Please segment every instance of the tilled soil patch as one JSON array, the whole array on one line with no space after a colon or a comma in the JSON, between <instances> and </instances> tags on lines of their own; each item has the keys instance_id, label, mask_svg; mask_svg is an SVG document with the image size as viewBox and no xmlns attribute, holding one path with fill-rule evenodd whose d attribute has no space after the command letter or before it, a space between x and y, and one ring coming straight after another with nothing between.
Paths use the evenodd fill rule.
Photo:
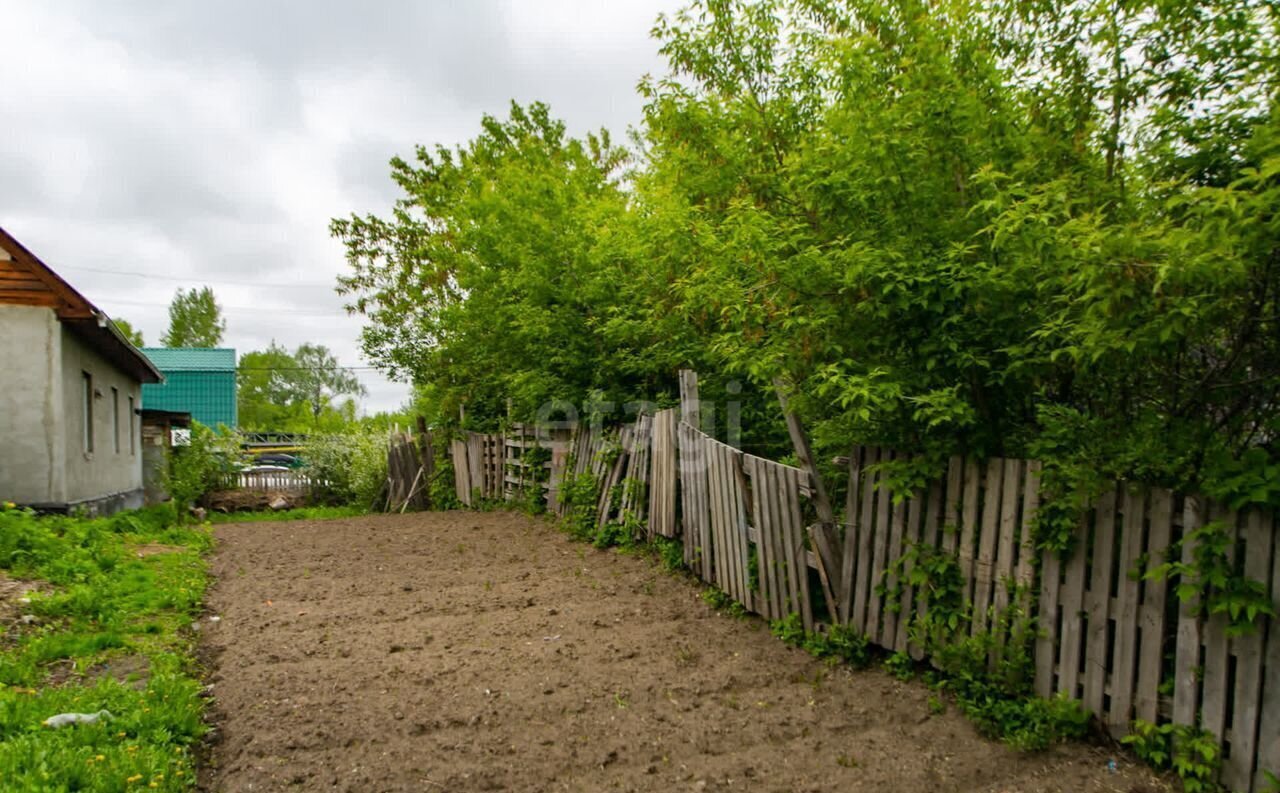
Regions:
<instances>
[{"instance_id":1,"label":"tilled soil patch","mask_svg":"<svg viewBox=\"0 0 1280 793\"><path fill-rule=\"evenodd\" d=\"M201 621L205 648L211 659L216 740L202 783L208 790L477 791L994 791L1158 791L1167 786L1117 753L1075 744L1039 754L1023 754L982 738L955 709L932 714L924 685L899 681L880 671L830 667L773 639L759 620L726 618L707 607L688 580L666 574L647 559L573 544L545 523L510 513L450 512L305 522L220 525L209 609L218 619Z\"/></svg>"}]
</instances>

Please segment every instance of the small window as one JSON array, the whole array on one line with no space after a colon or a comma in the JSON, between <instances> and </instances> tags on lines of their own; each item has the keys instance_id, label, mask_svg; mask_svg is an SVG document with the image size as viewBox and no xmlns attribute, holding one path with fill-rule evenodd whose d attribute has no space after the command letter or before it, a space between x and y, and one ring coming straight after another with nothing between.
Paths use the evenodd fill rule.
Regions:
<instances>
[{"instance_id":1,"label":"small window","mask_svg":"<svg viewBox=\"0 0 1280 793\"><path fill-rule=\"evenodd\" d=\"M84 452L90 455L94 450L94 419L93 412L94 390L92 375L87 372L82 372L83 386L83 438Z\"/></svg>"},{"instance_id":2,"label":"small window","mask_svg":"<svg viewBox=\"0 0 1280 793\"><path fill-rule=\"evenodd\" d=\"M119 392L117 388L112 387L112 415L113 445L114 453L119 454L121 448L120 429L121 425L120 418L120 405Z\"/></svg>"},{"instance_id":3,"label":"small window","mask_svg":"<svg viewBox=\"0 0 1280 793\"><path fill-rule=\"evenodd\" d=\"M128 399L128 417L129 439L129 450L131 455L136 455L137 431L136 420L135 399L131 395Z\"/></svg>"}]
</instances>

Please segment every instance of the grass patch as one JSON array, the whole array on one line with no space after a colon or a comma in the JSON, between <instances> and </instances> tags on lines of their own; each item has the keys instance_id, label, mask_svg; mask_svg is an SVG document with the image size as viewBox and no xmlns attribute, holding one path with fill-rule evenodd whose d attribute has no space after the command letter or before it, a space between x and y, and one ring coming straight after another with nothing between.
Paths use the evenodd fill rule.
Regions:
<instances>
[{"instance_id":1,"label":"grass patch","mask_svg":"<svg viewBox=\"0 0 1280 793\"><path fill-rule=\"evenodd\" d=\"M302 520L322 520L355 517L368 514L368 510L361 506L317 506L275 511L271 510L224 513L211 513L208 517L210 522L217 524L251 522L264 522Z\"/></svg>"},{"instance_id":2,"label":"grass patch","mask_svg":"<svg viewBox=\"0 0 1280 793\"><path fill-rule=\"evenodd\" d=\"M200 684L193 663L193 641L187 629L196 615L209 578L201 554L212 546L208 528L177 526L171 508L157 507L95 520L61 516L37 517L24 510L0 509L0 568L15 578L46 581L52 586L32 594L25 609L37 622L0 632L0 775L6 791L82 790L86 791L185 790L194 786L193 747L205 730ZM126 655L144 658L147 673L134 682L90 673L104 662ZM63 712L93 713L102 710L112 715L98 722L54 729L42 726L45 719ZM139 557L134 548L147 544L174 546L174 551Z\"/></svg>"}]
</instances>

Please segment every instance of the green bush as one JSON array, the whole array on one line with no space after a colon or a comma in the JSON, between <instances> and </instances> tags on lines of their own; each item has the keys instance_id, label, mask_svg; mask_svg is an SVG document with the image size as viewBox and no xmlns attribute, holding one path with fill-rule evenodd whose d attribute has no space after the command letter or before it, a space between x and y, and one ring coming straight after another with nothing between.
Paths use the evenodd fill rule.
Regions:
<instances>
[{"instance_id":1,"label":"green bush","mask_svg":"<svg viewBox=\"0 0 1280 793\"><path fill-rule=\"evenodd\" d=\"M234 479L245 459L241 446L242 438L236 433L223 428L219 433L197 422L192 422L190 445L173 447L169 453L166 488L180 517L184 516L210 492L227 487L234 487Z\"/></svg>"},{"instance_id":2,"label":"green bush","mask_svg":"<svg viewBox=\"0 0 1280 793\"><path fill-rule=\"evenodd\" d=\"M309 439L302 455L306 462L306 472L316 483L313 490L321 500L334 504L355 505L370 509L377 508L380 497L384 495L387 476L388 439L386 433L378 430L357 429L346 433L313 435Z\"/></svg>"}]
</instances>

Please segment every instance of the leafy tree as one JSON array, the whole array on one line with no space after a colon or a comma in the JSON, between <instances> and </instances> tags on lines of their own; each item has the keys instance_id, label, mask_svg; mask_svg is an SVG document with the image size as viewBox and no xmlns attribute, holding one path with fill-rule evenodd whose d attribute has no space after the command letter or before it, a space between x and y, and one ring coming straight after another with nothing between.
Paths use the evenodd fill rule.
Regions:
<instances>
[{"instance_id":1,"label":"leafy tree","mask_svg":"<svg viewBox=\"0 0 1280 793\"><path fill-rule=\"evenodd\" d=\"M135 347L141 348L145 346L143 335L141 331L134 328L127 320L115 318L112 321L120 333Z\"/></svg>"},{"instance_id":2,"label":"leafy tree","mask_svg":"<svg viewBox=\"0 0 1280 793\"><path fill-rule=\"evenodd\" d=\"M293 356L298 370L291 378L295 398L307 402L310 406L312 417L317 421L326 410L331 409L333 400L344 395L363 396L368 392L350 370L340 366L335 356L323 345L304 343L298 347ZM351 409L354 414L354 402Z\"/></svg>"},{"instance_id":3,"label":"leafy tree","mask_svg":"<svg viewBox=\"0 0 1280 793\"><path fill-rule=\"evenodd\" d=\"M177 289L169 308L169 328L160 340L165 347L217 347L221 342L226 329L226 324L211 288L204 287L190 290Z\"/></svg>"},{"instance_id":4,"label":"leafy tree","mask_svg":"<svg viewBox=\"0 0 1280 793\"><path fill-rule=\"evenodd\" d=\"M1280 506L1280 367L1280 71L1280 12L1264 0L940 0L701 0L653 28L669 73L640 83L646 113L630 156L600 135L571 140L543 106L513 107L509 120L483 119L481 135L462 148L418 151L415 165L393 159L392 175L405 194L392 216L335 220L352 268L339 287L366 319L365 354L391 374L410 378L447 422L463 403L471 424L500 423L509 408L526 419L547 399L669 399L672 373L681 364L745 379L746 425L778 424L767 395L781 381L813 432L820 457L844 453L852 442L881 444L912 453L894 478L909 485L937 472L951 454L1026 455L1046 460L1045 543L1061 544L1078 507L1107 479L1126 478ZM780 432L747 438L748 449L778 455L786 448Z\"/></svg>"},{"instance_id":5,"label":"leafy tree","mask_svg":"<svg viewBox=\"0 0 1280 793\"><path fill-rule=\"evenodd\" d=\"M251 431L336 431L355 420L356 404L352 399L335 402L341 396L361 396L366 393L364 387L349 369L342 368L329 350L322 345L302 344L292 353L273 341L266 350L249 352L241 356L238 371L238 395L240 426Z\"/></svg>"}]
</instances>

